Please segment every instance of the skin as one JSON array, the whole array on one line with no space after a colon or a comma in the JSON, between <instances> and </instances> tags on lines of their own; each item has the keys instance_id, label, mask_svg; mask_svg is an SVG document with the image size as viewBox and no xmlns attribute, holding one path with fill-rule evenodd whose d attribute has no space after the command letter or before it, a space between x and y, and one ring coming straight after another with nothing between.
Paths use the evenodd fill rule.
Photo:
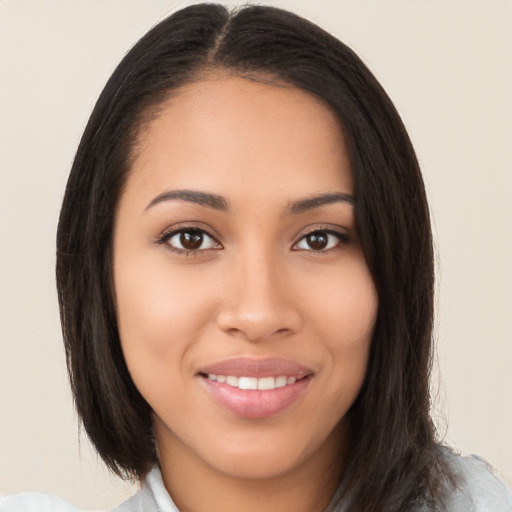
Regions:
<instances>
[{"instance_id":1,"label":"skin","mask_svg":"<svg viewBox=\"0 0 512 512\"><path fill-rule=\"evenodd\" d=\"M181 88L141 135L137 156L120 200L114 238L114 277L122 348L134 383L152 408L164 484L182 511L324 511L340 480L349 429L347 413L362 385L366 371L370 341L378 304L375 289L358 240L352 203L340 200L290 213L290 203L325 194L353 194L353 182L347 148L336 116L314 96L285 84L271 85L226 74L211 75ZM307 389L294 404L273 417L253 419L240 417L219 406L205 389L204 380L198 373L203 366L235 357L284 358L313 369ZM162 199L161 194L181 189L220 195L230 207L225 211L181 199ZM177 230L203 229L200 249L185 253L179 236L169 235ZM306 235L314 229L328 245L322 248Z\"/></svg>"}]
</instances>

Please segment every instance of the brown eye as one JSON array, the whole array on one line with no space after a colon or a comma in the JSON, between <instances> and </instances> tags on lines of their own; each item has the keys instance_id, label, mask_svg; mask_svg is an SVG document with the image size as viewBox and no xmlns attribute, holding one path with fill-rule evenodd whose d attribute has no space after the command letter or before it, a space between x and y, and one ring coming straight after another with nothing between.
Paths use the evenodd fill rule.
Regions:
<instances>
[{"instance_id":1,"label":"brown eye","mask_svg":"<svg viewBox=\"0 0 512 512\"><path fill-rule=\"evenodd\" d=\"M176 251L185 253L190 252L197 252L210 249L220 248L219 244L206 232L198 229L183 229L173 232L166 238L165 243L170 246L170 248Z\"/></svg>"},{"instance_id":2,"label":"brown eye","mask_svg":"<svg viewBox=\"0 0 512 512\"><path fill-rule=\"evenodd\" d=\"M187 250L195 250L199 249L203 242L203 233L196 231L191 231L189 232L182 232L180 235L179 240L182 247Z\"/></svg>"},{"instance_id":3,"label":"brown eye","mask_svg":"<svg viewBox=\"0 0 512 512\"><path fill-rule=\"evenodd\" d=\"M326 248L328 244L328 234L324 233L313 233L306 236L306 242L309 247L313 250L322 250Z\"/></svg>"},{"instance_id":4,"label":"brown eye","mask_svg":"<svg viewBox=\"0 0 512 512\"><path fill-rule=\"evenodd\" d=\"M317 230L319 231L314 231L306 235L294 246L294 250L301 250L321 252L334 248L341 244L348 243L349 241L347 237L341 233L333 231L325 231Z\"/></svg>"}]
</instances>

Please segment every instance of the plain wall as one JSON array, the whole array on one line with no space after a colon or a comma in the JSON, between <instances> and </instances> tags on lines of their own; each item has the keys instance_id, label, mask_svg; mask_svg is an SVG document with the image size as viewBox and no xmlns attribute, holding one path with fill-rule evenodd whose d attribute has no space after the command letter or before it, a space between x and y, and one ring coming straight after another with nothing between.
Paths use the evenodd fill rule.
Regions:
<instances>
[{"instance_id":1,"label":"plain wall","mask_svg":"<svg viewBox=\"0 0 512 512\"><path fill-rule=\"evenodd\" d=\"M267 2L296 11L321 25L349 45L363 58L389 93L407 125L423 168L433 216L438 262L438 306L437 329L439 380L436 413L447 442L466 453L479 453L510 478L512 474L512 2L508 0L315 0ZM54 240L60 203L73 155L94 103L110 73L130 46L162 17L193 2L161 0L44 0L0 0L0 494L32 489L52 492L84 508L111 508L135 490L107 474L84 437L80 442L65 369L54 280Z\"/></svg>"}]
</instances>

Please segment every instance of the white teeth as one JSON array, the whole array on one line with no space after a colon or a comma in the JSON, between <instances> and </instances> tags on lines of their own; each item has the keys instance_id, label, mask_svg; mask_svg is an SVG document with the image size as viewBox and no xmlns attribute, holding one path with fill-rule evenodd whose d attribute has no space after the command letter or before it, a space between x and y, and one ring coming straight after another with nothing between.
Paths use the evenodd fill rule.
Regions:
<instances>
[{"instance_id":1,"label":"white teeth","mask_svg":"<svg viewBox=\"0 0 512 512\"><path fill-rule=\"evenodd\" d=\"M241 389L251 389L253 390L258 389L258 380L257 378L245 377L240 377L239 380L238 387Z\"/></svg>"},{"instance_id":2,"label":"white teeth","mask_svg":"<svg viewBox=\"0 0 512 512\"><path fill-rule=\"evenodd\" d=\"M286 386L287 382L287 377L285 376L280 376L275 378L275 387L279 388L282 387Z\"/></svg>"},{"instance_id":3,"label":"white teeth","mask_svg":"<svg viewBox=\"0 0 512 512\"><path fill-rule=\"evenodd\" d=\"M283 387L287 385L291 385L298 381L296 377L279 376L275 377L267 377L259 378L242 376L242 377L208 374L207 376L209 380L216 381L220 383L225 383L230 386L245 390L270 390Z\"/></svg>"},{"instance_id":4,"label":"white teeth","mask_svg":"<svg viewBox=\"0 0 512 512\"><path fill-rule=\"evenodd\" d=\"M239 383L239 378L235 376L227 376L226 379L226 384L227 384L234 387L238 387Z\"/></svg>"},{"instance_id":5,"label":"white teeth","mask_svg":"<svg viewBox=\"0 0 512 512\"><path fill-rule=\"evenodd\" d=\"M273 377L264 377L266 378L262 378L258 379L257 388L259 390L270 390L275 388L275 378Z\"/></svg>"}]
</instances>

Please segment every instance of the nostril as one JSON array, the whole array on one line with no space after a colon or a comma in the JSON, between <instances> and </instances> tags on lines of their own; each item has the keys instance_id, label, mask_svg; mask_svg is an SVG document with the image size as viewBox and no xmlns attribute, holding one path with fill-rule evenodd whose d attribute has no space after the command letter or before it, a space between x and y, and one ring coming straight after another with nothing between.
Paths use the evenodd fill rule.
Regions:
<instances>
[{"instance_id":1,"label":"nostril","mask_svg":"<svg viewBox=\"0 0 512 512\"><path fill-rule=\"evenodd\" d=\"M236 302L223 303L217 312L215 320L219 328L225 333L235 337L243 337L251 341L257 341L276 337L280 338L298 331L301 324L301 316L293 301L286 300L272 301L257 300L254 294Z\"/></svg>"}]
</instances>

